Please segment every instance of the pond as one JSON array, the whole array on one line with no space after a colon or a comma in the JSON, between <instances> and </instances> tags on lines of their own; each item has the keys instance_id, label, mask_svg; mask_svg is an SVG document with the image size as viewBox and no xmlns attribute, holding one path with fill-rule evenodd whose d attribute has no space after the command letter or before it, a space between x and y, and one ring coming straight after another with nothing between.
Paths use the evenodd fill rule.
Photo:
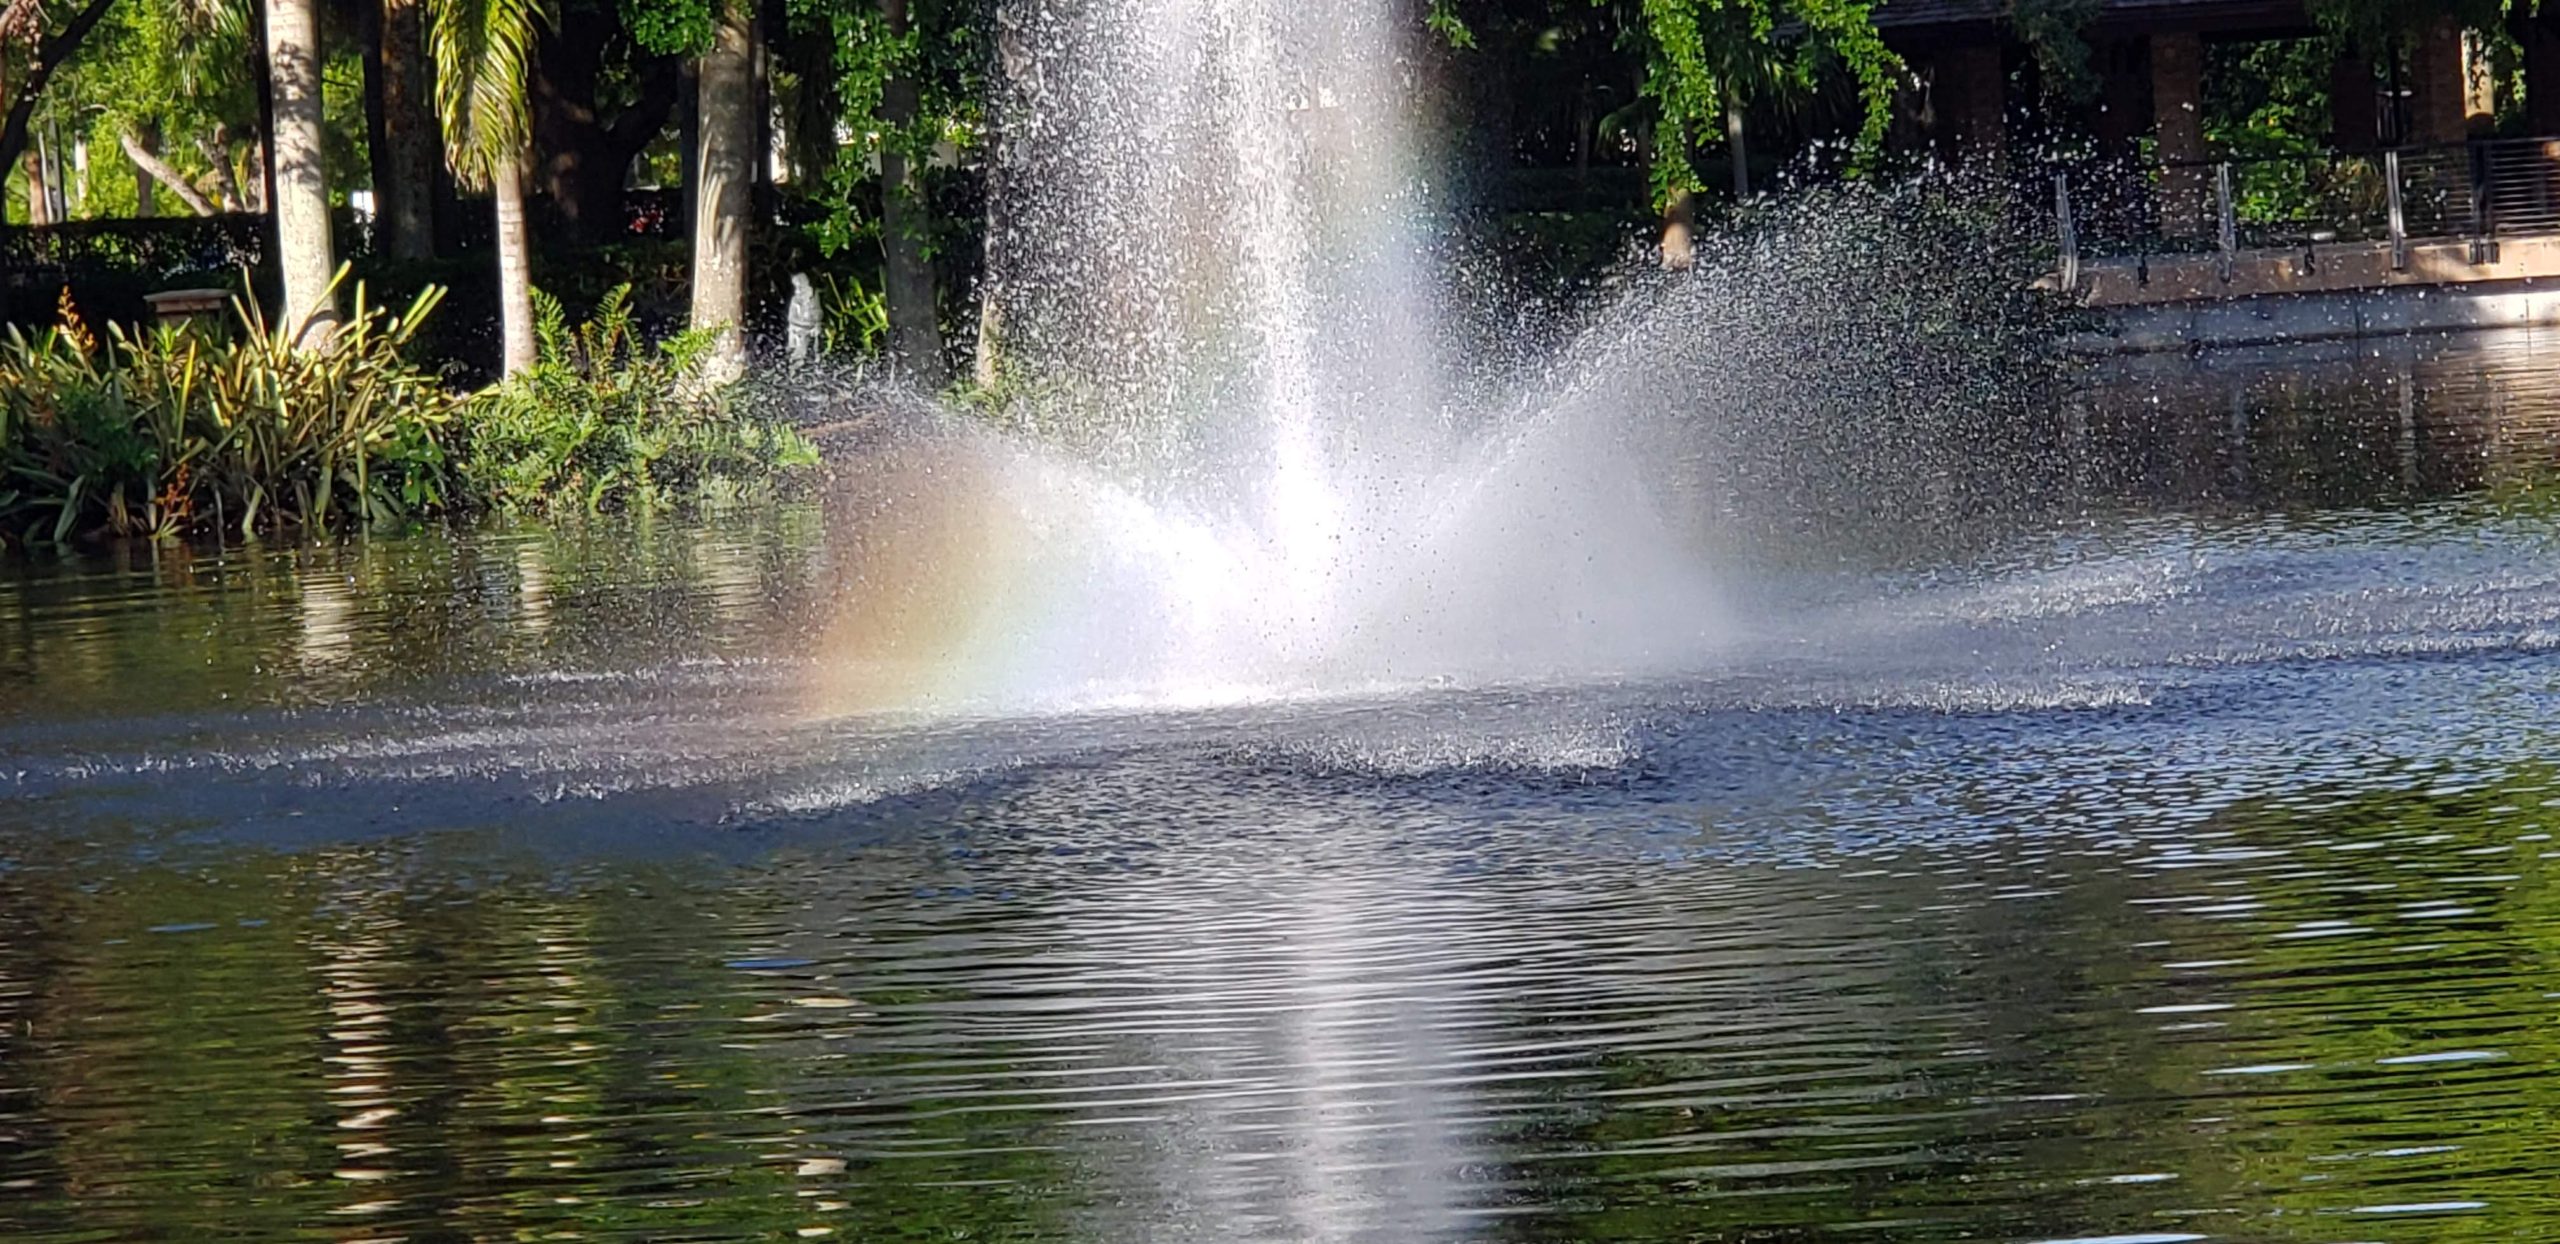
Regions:
<instances>
[{"instance_id":1,"label":"pond","mask_svg":"<svg viewBox=\"0 0 2560 1244\"><path fill-rule=\"evenodd\" d=\"M816 507L220 551L139 548L0 568L0 1234L10 1239L1728 1240L2399 1240L2543 1238L2560 1219L2553 1137L2560 1135L2560 510L2560 351L2529 333L2109 363L2060 412L2063 498L1941 547L1767 568L1727 659L1691 678L1593 686L1454 687L1281 706L931 722L796 713L829 541Z\"/></svg>"}]
</instances>

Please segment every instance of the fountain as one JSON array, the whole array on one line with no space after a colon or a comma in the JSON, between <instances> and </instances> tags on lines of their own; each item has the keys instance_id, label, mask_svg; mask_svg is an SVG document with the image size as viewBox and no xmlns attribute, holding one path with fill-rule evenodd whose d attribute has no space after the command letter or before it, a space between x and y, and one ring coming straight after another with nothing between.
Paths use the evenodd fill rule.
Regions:
<instances>
[{"instance_id":1,"label":"fountain","mask_svg":"<svg viewBox=\"0 0 2560 1244\"><path fill-rule=\"evenodd\" d=\"M1023 436L944 430L895 447L857 473L844 614L830 641L821 707L1008 711L1229 702L1516 678L1577 680L1680 669L1702 659L1721 633L1717 590L1616 406L1587 399L1588 376L1495 388L1456 365L1431 167L1408 123L1422 84L1404 13L1384 0L1305 6L1266 0L1113 0L1097 4L1025 6L1008 25L1003 194L993 276Z\"/></svg>"}]
</instances>

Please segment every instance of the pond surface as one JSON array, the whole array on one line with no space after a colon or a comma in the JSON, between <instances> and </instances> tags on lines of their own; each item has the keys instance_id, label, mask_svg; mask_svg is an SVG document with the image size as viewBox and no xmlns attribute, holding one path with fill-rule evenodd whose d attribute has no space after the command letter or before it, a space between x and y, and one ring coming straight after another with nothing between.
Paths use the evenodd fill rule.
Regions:
<instances>
[{"instance_id":1,"label":"pond surface","mask_svg":"<svg viewBox=\"0 0 2560 1244\"><path fill-rule=\"evenodd\" d=\"M1203 713L892 725L790 712L827 551L820 518L788 507L675 523L381 539L316 548L152 552L0 568L0 1235L10 1239L1717 1240L2516 1240L2560 1237L2560 652L2560 357L2529 336L2119 364L2070 404L2061 445L2075 497L1938 556L1807 571L1759 587L1729 662L1677 684L1482 690Z\"/></svg>"}]
</instances>

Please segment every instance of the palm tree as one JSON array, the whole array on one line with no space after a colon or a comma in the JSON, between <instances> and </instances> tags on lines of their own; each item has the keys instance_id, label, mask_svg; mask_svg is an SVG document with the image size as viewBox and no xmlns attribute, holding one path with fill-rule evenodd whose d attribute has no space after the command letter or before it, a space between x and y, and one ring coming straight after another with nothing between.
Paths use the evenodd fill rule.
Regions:
<instances>
[{"instance_id":1,"label":"palm tree","mask_svg":"<svg viewBox=\"0 0 2560 1244\"><path fill-rule=\"evenodd\" d=\"M333 338L336 317L332 297L334 263L323 151L324 134L321 61L315 0L266 0L265 44L273 96L272 165L274 192L271 207L286 311L282 320L302 349L323 349Z\"/></svg>"},{"instance_id":2,"label":"palm tree","mask_svg":"<svg viewBox=\"0 0 2560 1244\"><path fill-rule=\"evenodd\" d=\"M690 327L717 335L704 370L705 379L715 385L737 380L744 372L745 350L741 328L746 304L747 234L752 209L750 189L755 173L754 51L758 35L754 0L711 0L715 15L711 42L699 57L697 74L698 156L694 165L699 184L690 186L694 216Z\"/></svg>"},{"instance_id":3,"label":"palm tree","mask_svg":"<svg viewBox=\"0 0 2560 1244\"><path fill-rule=\"evenodd\" d=\"M526 85L537 22L548 19L541 0L430 0L431 41L436 77L436 99L449 163L459 183L469 189L491 189L495 205L504 373L512 377L535 363L535 344L523 195L531 139Z\"/></svg>"}]
</instances>

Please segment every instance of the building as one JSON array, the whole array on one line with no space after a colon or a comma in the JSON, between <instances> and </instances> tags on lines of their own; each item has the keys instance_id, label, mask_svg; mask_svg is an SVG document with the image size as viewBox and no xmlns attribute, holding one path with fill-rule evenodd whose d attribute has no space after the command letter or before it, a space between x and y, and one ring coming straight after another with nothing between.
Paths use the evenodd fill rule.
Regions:
<instances>
[{"instance_id":1,"label":"building","mask_svg":"<svg viewBox=\"0 0 2560 1244\"><path fill-rule=\"evenodd\" d=\"M2101 0L2081 33L2099 82L2094 133L2102 147L2124 149L2142 136L2157 139L2157 158L2168 164L2206 160L2201 107L2206 43L2301 37L2318 33L2301 0ZM1916 70L1925 88L1921 107L1928 139L1946 156L1966 161L2001 160L2020 112L2035 102L2016 98L2015 82L2033 61L2011 16L2012 0L1883 0L1873 15L1883 36ZM2334 143L2341 150L2456 143L2484 131L2496 109L2484 42L2447 17L2405 39L2395 55L2377 57L2359 49L2342 55L2333 77ZM2560 133L2560 4L2542 15L2515 18L2529 81L2551 81L2552 90L2525 92L2535 133Z\"/></svg>"}]
</instances>

